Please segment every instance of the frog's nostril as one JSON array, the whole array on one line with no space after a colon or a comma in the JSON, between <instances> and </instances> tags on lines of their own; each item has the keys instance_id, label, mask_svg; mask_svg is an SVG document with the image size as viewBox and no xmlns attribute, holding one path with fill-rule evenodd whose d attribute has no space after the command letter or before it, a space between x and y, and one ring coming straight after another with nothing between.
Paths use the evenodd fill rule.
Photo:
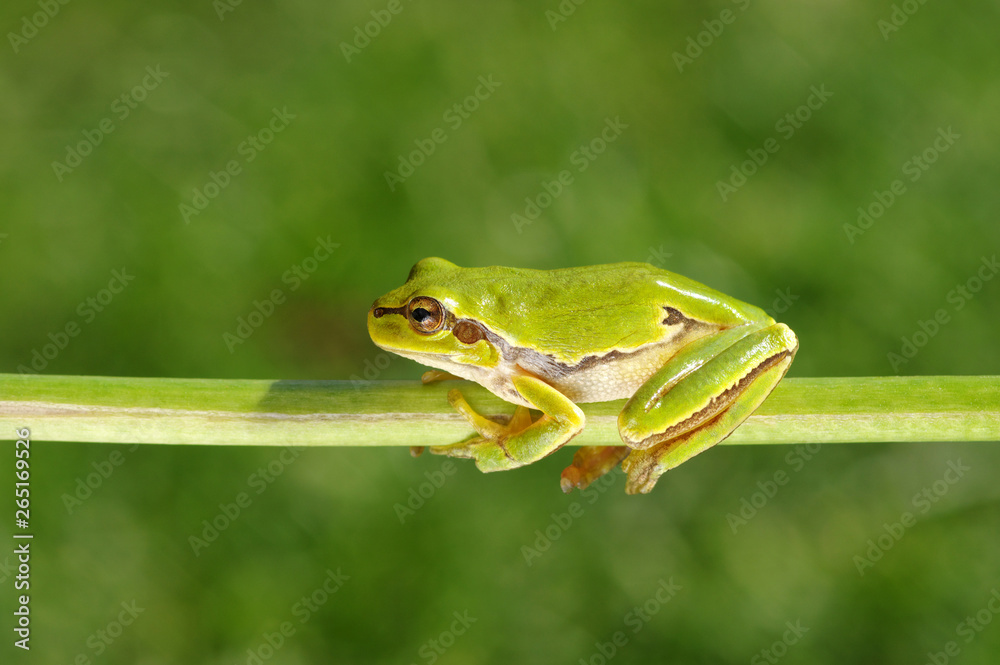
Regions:
<instances>
[{"instance_id":1,"label":"frog's nostril","mask_svg":"<svg viewBox=\"0 0 1000 665\"><path fill-rule=\"evenodd\" d=\"M385 314L385 310L380 307L376 307L372 309L372 314L374 318L380 318Z\"/></svg>"}]
</instances>

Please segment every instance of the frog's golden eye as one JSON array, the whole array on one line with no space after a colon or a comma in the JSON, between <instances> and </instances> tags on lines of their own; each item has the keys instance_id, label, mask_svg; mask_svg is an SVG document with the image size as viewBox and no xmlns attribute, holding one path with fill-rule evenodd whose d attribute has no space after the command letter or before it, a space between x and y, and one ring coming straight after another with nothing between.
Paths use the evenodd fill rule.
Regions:
<instances>
[{"instance_id":1,"label":"frog's golden eye","mask_svg":"<svg viewBox=\"0 0 1000 665\"><path fill-rule=\"evenodd\" d=\"M408 320L415 331L422 333L431 333L437 331L443 326L445 319L445 310L438 301L432 298L419 296L410 300L407 309Z\"/></svg>"}]
</instances>

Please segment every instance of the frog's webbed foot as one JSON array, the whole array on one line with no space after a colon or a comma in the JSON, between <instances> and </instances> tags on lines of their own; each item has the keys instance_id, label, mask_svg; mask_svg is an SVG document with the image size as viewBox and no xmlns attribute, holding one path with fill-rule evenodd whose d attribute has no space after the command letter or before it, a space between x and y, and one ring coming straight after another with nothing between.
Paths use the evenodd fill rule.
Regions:
<instances>
[{"instance_id":1,"label":"frog's webbed foot","mask_svg":"<svg viewBox=\"0 0 1000 665\"><path fill-rule=\"evenodd\" d=\"M660 463L660 458L664 456L661 447L666 447L670 444L662 444L655 448L643 451L631 451L622 463L622 469L627 475L626 494L648 493L654 488L660 476L668 470L667 466Z\"/></svg>"},{"instance_id":2,"label":"frog's webbed foot","mask_svg":"<svg viewBox=\"0 0 1000 665\"><path fill-rule=\"evenodd\" d=\"M560 485L563 492L568 493L574 488L583 490L594 481L612 470L631 452L627 446L583 446L576 451L571 465L565 468L561 474Z\"/></svg>"},{"instance_id":3,"label":"frog's webbed foot","mask_svg":"<svg viewBox=\"0 0 1000 665\"><path fill-rule=\"evenodd\" d=\"M459 380L462 378L444 371L436 370L428 370L422 374L421 379L422 384L426 385L435 382L449 380ZM423 453L426 448L425 446L411 446L410 449L411 456L418 457ZM440 449L441 447L436 447ZM437 454L442 454L438 452Z\"/></svg>"},{"instance_id":4,"label":"frog's webbed foot","mask_svg":"<svg viewBox=\"0 0 1000 665\"><path fill-rule=\"evenodd\" d=\"M429 449L432 454L436 454L475 460L479 468L485 472L517 467L506 446L506 442L512 437L522 432L532 424L529 409L523 406L518 406L509 421L504 424L485 417L474 410L456 388L448 392L449 403L476 429L477 434L457 443L443 446L431 446Z\"/></svg>"},{"instance_id":5,"label":"frog's webbed foot","mask_svg":"<svg viewBox=\"0 0 1000 665\"><path fill-rule=\"evenodd\" d=\"M555 389L538 379L530 376L519 376L511 379L519 393L527 401L543 411L543 415L533 422L528 407L518 406L509 422L502 424L481 415L472 408L456 388L448 393L449 403L468 420L479 435L449 446L434 446L429 449L435 454L474 459L478 468L484 472L512 469L537 461L562 446L583 428L584 416L578 407Z\"/></svg>"}]
</instances>

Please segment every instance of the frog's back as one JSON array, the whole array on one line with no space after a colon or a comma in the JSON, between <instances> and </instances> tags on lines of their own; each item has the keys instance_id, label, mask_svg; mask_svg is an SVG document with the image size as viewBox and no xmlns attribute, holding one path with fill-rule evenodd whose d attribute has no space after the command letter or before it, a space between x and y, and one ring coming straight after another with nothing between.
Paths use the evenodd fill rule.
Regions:
<instances>
[{"instance_id":1,"label":"frog's back","mask_svg":"<svg viewBox=\"0 0 1000 665\"><path fill-rule=\"evenodd\" d=\"M625 262L612 264L545 271L500 267L462 269L463 280L481 294L464 305L477 309L474 316L509 341L529 340L532 346L563 364L574 365L588 357L615 352L626 353L676 336L686 321L717 329L741 324L762 314L757 308L733 300L695 281L644 263Z\"/></svg>"}]
</instances>

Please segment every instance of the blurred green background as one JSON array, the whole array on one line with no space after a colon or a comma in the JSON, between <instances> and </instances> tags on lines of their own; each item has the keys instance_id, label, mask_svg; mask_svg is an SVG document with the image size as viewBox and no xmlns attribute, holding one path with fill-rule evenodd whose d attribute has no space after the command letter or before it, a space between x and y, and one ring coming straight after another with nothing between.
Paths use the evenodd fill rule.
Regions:
<instances>
[{"instance_id":1,"label":"blurred green background","mask_svg":"<svg viewBox=\"0 0 1000 665\"><path fill-rule=\"evenodd\" d=\"M771 310L798 333L802 346L789 376L1000 374L998 281L990 264L1000 245L1000 93L997 3L767 1L447 3L71 2L17 0L4 5L0 74L0 371L95 375L290 379L375 378L417 378L422 368L381 354L366 335L365 312L375 297L401 284L415 260L436 254L459 264L548 268L627 260L649 261ZM400 448L307 450L292 459L281 450L41 443L33 448L33 649L27 654L12 647L12 545L0 551L4 662L71 663L720 663L864 663L993 662L1000 648L998 551L999 447L985 444L828 446L808 458L791 447L720 447L665 477L649 497L626 497L618 474L604 490L564 497L557 482L569 450L522 470L483 477L470 464L409 455ZM242 491L253 500L206 548L191 545ZM284 298L245 341L225 338L277 288ZM514 222L564 169L573 179L530 224ZM892 547L860 575L857 561L881 535ZM70 324L79 330L52 358L34 357ZM896 542L885 530L909 510L917 520ZM732 522L744 501L762 505L746 524ZM13 446L0 459L4 487L13 479ZM324 260L312 261L319 239L340 245ZM610 120L621 128L610 143L594 142ZM410 514L399 509L420 491L430 496ZM969 469L952 485L943 479L958 462ZM921 346L901 363L904 338ZM105 292L118 270L129 283ZM788 484L768 485L781 470ZM948 322L928 325L941 309ZM913 498L927 488L935 502Z\"/></svg>"}]
</instances>

